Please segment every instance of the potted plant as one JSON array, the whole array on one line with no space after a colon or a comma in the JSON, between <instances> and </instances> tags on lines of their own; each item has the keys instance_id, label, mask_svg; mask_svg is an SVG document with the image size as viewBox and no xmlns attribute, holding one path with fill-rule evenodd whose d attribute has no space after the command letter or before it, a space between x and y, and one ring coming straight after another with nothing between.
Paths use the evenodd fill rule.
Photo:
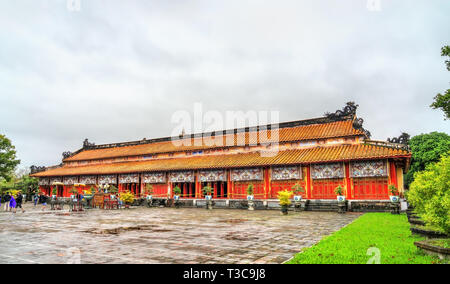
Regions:
<instances>
[{"instance_id":1,"label":"potted plant","mask_svg":"<svg viewBox=\"0 0 450 284\"><path fill-rule=\"evenodd\" d=\"M125 191L127 192L123 192L120 194L120 198L125 204L125 208L129 208L132 203L134 202L135 198L133 194L129 191Z\"/></svg>"},{"instance_id":2,"label":"potted plant","mask_svg":"<svg viewBox=\"0 0 450 284\"><path fill-rule=\"evenodd\" d=\"M294 201L296 202L300 202L302 199L301 193L304 193L305 191L303 187L298 183L294 185L293 184L292 188L294 196Z\"/></svg>"},{"instance_id":3,"label":"potted plant","mask_svg":"<svg viewBox=\"0 0 450 284\"><path fill-rule=\"evenodd\" d=\"M247 200L251 201L254 200L254 188L253 184L249 184L246 190L247 192Z\"/></svg>"},{"instance_id":4,"label":"potted plant","mask_svg":"<svg viewBox=\"0 0 450 284\"><path fill-rule=\"evenodd\" d=\"M340 185L335 188L335 193L337 196L338 203L339 202L345 202L346 198L344 195L344 188Z\"/></svg>"},{"instance_id":5,"label":"potted plant","mask_svg":"<svg viewBox=\"0 0 450 284\"><path fill-rule=\"evenodd\" d=\"M181 202L179 202L180 195L181 193L181 189L177 186L175 186L173 190L174 196L174 204L176 208L179 208L181 204Z\"/></svg>"},{"instance_id":6,"label":"potted plant","mask_svg":"<svg viewBox=\"0 0 450 284\"><path fill-rule=\"evenodd\" d=\"M153 186L150 184L146 184L145 189L145 193L147 201L148 201L152 200L153 190Z\"/></svg>"},{"instance_id":7,"label":"potted plant","mask_svg":"<svg viewBox=\"0 0 450 284\"><path fill-rule=\"evenodd\" d=\"M57 186L53 187L52 192L52 199L55 200L56 200L57 196L57 187L55 187Z\"/></svg>"},{"instance_id":8,"label":"potted plant","mask_svg":"<svg viewBox=\"0 0 450 284\"><path fill-rule=\"evenodd\" d=\"M208 185L203 188L203 195L205 196L206 202L206 209L212 210L212 195L213 189L212 187Z\"/></svg>"},{"instance_id":9,"label":"potted plant","mask_svg":"<svg viewBox=\"0 0 450 284\"><path fill-rule=\"evenodd\" d=\"M254 188L253 184L249 184L246 191L247 191L248 209L248 210L253 211L254 209L254 201L253 203L254 197Z\"/></svg>"},{"instance_id":10,"label":"potted plant","mask_svg":"<svg viewBox=\"0 0 450 284\"><path fill-rule=\"evenodd\" d=\"M337 195L338 207L338 213L345 213L347 204L346 203L346 198L344 195L344 188L340 185L335 188L335 194Z\"/></svg>"},{"instance_id":11,"label":"potted plant","mask_svg":"<svg viewBox=\"0 0 450 284\"><path fill-rule=\"evenodd\" d=\"M393 203L397 203L399 202L398 189L394 186L396 185L391 184L388 188L390 195L389 197L391 202Z\"/></svg>"},{"instance_id":12,"label":"potted plant","mask_svg":"<svg viewBox=\"0 0 450 284\"><path fill-rule=\"evenodd\" d=\"M283 191L279 191L278 194L279 203L281 207L281 211L283 215L287 215L288 213L288 208L291 203L290 197L291 198L293 194L293 192L286 190Z\"/></svg>"},{"instance_id":13,"label":"potted plant","mask_svg":"<svg viewBox=\"0 0 450 284\"><path fill-rule=\"evenodd\" d=\"M181 192L181 189L177 186L175 186L173 190L174 196L174 200L179 200Z\"/></svg>"},{"instance_id":14,"label":"potted plant","mask_svg":"<svg viewBox=\"0 0 450 284\"><path fill-rule=\"evenodd\" d=\"M72 187L70 191L68 191L72 194L71 196L72 200L76 201L75 200L77 196L78 192L78 190L74 187Z\"/></svg>"},{"instance_id":15,"label":"potted plant","mask_svg":"<svg viewBox=\"0 0 450 284\"><path fill-rule=\"evenodd\" d=\"M109 185L110 199L112 200L116 199L116 195L118 192L118 188L113 185L111 185L110 187Z\"/></svg>"}]
</instances>

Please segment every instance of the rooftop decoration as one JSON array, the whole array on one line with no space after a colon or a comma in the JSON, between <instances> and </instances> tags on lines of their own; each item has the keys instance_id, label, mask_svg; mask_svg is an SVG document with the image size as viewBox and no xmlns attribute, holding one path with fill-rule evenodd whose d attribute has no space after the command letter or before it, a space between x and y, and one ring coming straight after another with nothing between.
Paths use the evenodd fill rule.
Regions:
<instances>
[{"instance_id":1,"label":"rooftop decoration","mask_svg":"<svg viewBox=\"0 0 450 284\"><path fill-rule=\"evenodd\" d=\"M33 165L30 167L30 171L32 175L33 174L41 172L46 171L47 168L44 166L37 166Z\"/></svg>"},{"instance_id":2,"label":"rooftop decoration","mask_svg":"<svg viewBox=\"0 0 450 284\"><path fill-rule=\"evenodd\" d=\"M387 141L391 143L394 143L407 145L409 144L410 136L408 133L402 132L402 133L399 137L387 138Z\"/></svg>"},{"instance_id":3,"label":"rooftop decoration","mask_svg":"<svg viewBox=\"0 0 450 284\"><path fill-rule=\"evenodd\" d=\"M72 156L74 154L72 152L68 151L62 153L63 159L63 160L68 158Z\"/></svg>"},{"instance_id":4,"label":"rooftop decoration","mask_svg":"<svg viewBox=\"0 0 450 284\"><path fill-rule=\"evenodd\" d=\"M346 103L346 106L343 107L342 110L338 110L333 113L328 112L324 114L328 119L333 120L337 120L342 119L342 118L351 116L355 117L354 121L353 122L353 126L355 129L363 131L368 138L372 137L371 136L371 133L367 130L363 128L363 124L364 120L361 118L357 118L356 116L356 112L359 105L354 102L351 101Z\"/></svg>"},{"instance_id":5,"label":"rooftop decoration","mask_svg":"<svg viewBox=\"0 0 450 284\"><path fill-rule=\"evenodd\" d=\"M95 143L88 142L90 141L86 138L83 143L83 149L84 149L94 148L95 147Z\"/></svg>"}]
</instances>

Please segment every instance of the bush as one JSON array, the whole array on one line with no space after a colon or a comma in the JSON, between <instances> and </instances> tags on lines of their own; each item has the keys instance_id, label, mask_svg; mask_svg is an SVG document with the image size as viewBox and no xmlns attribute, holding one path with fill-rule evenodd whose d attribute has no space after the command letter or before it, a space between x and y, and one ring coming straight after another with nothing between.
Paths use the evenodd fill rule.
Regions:
<instances>
[{"instance_id":1,"label":"bush","mask_svg":"<svg viewBox=\"0 0 450 284\"><path fill-rule=\"evenodd\" d=\"M126 204L130 204L134 202L135 198L133 194L129 191L125 192L122 192L120 195L120 199Z\"/></svg>"},{"instance_id":2,"label":"bush","mask_svg":"<svg viewBox=\"0 0 450 284\"><path fill-rule=\"evenodd\" d=\"M449 234L450 232L450 152L446 155L444 155L440 161L434 164L429 165L425 171L419 172L414 175L414 180L410 187L410 190L408 194L408 200L415 208L418 214L424 221L428 225L436 227Z\"/></svg>"},{"instance_id":3,"label":"bush","mask_svg":"<svg viewBox=\"0 0 450 284\"><path fill-rule=\"evenodd\" d=\"M291 203L290 198L292 197L293 193L291 191L285 190L284 191L280 191L278 192L278 196L279 202L281 206L289 206Z\"/></svg>"}]
</instances>

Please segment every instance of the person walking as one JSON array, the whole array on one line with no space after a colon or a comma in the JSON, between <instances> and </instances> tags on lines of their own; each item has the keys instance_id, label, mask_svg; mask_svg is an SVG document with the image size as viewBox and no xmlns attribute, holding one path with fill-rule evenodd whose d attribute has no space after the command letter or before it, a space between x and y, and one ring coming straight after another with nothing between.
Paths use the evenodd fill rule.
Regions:
<instances>
[{"instance_id":1,"label":"person walking","mask_svg":"<svg viewBox=\"0 0 450 284\"><path fill-rule=\"evenodd\" d=\"M47 205L47 201L48 197L45 195L41 193L40 198L39 196L39 201L42 205L42 211L45 211Z\"/></svg>"},{"instance_id":2,"label":"person walking","mask_svg":"<svg viewBox=\"0 0 450 284\"><path fill-rule=\"evenodd\" d=\"M16 213L16 201L13 195L11 194L9 205L9 210L13 212L14 213Z\"/></svg>"},{"instance_id":3,"label":"person walking","mask_svg":"<svg viewBox=\"0 0 450 284\"><path fill-rule=\"evenodd\" d=\"M9 211L10 207L10 203L11 197L9 194L9 192L7 192L3 199L4 203L5 201L4 211Z\"/></svg>"},{"instance_id":4,"label":"person walking","mask_svg":"<svg viewBox=\"0 0 450 284\"><path fill-rule=\"evenodd\" d=\"M20 208L22 211L23 214L25 211L22 206L23 198L23 196L20 191L17 195L15 202L16 200L16 206L14 212L15 214L17 210L17 208Z\"/></svg>"},{"instance_id":5,"label":"person walking","mask_svg":"<svg viewBox=\"0 0 450 284\"><path fill-rule=\"evenodd\" d=\"M37 205L37 203L39 199L39 195L36 193L34 197L34 207L38 206Z\"/></svg>"}]
</instances>

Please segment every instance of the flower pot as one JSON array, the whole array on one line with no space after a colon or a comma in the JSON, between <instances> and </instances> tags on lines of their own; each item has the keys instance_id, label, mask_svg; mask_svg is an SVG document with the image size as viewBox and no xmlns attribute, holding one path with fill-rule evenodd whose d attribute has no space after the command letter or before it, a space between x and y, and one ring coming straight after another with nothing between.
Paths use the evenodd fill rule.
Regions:
<instances>
[{"instance_id":1,"label":"flower pot","mask_svg":"<svg viewBox=\"0 0 450 284\"><path fill-rule=\"evenodd\" d=\"M346 198L345 196L337 196L337 201L340 202L345 202Z\"/></svg>"},{"instance_id":2,"label":"flower pot","mask_svg":"<svg viewBox=\"0 0 450 284\"><path fill-rule=\"evenodd\" d=\"M212 200L212 196L210 195L205 195L205 200Z\"/></svg>"},{"instance_id":3,"label":"flower pot","mask_svg":"<svg viewBox=\"0 0 450 284\"><path fill-rule=\"evenodd\" d=\"M283 215L288 215L288 206L286 205L282 205L281 207L281 211Z\"/></svg>"},{"instance_id":4,"label":"flower pot","mask_svg":"<svg viewBox=\"0 0 450 284\"><path fill-rule=\"evenodd\" d=\"M52 195L52 199L54 199L54 201L57 197L57 195Z\"/></svg>"},{"instance_id":5,"label":"flower pot","mask_svg":"<svg viewBox=\"0 0 450 284\"><path fill-rule=\"evenodd\" d=\"M389 196L391 202L394 203L398 203L399 201L399 197L397 196Z\"/></svg>"},{"instance_id":6,"label":"flower pot","mask_svg":"<svg viewBox=\"0 0 450 284\"><path fill-rule=\"evenodd\" d=\"M110 195L110 199L113 200L117 197L114 195Z\"/></svg>"},{"instance_id":7,"label":"flower pot","mask_svg":"<svg viewBox=\"0 0 450 284\"><path fill-rule=\"evenodd\" d=\"M300 202L302 200L302 196L300 195L296 196L298 195L294 196L294 201L296 202Z\"/></svg>"},{"instance_id":8,"label":"flower pot","mask_svg":"<svg viewBox=\"0 0 450 284\"><path fill-rule=\"evenodd\" d=\"M174 200L179 200L179 195L174 195Z\"/></svg>"},{"instance_id":9,"label":"flower pot","mask_svg":"<svg viewBox=\"0 0 450 284\"><path fill-rule=\"evenodd\" d=\"M146 198L148 201L151 200L152 200L152 195L148 195Z\"/></svg>"},{"instance_id":10,"label":"flower pot","mask_svg":"<svg viewBox=\"0 0 450 284\"><path fill-rule=\"evenodd\" d=\"M252 201L254 200L254 196L252 195L248 195L247 198L247 200Z\"/></svg>"}]
</instances>

